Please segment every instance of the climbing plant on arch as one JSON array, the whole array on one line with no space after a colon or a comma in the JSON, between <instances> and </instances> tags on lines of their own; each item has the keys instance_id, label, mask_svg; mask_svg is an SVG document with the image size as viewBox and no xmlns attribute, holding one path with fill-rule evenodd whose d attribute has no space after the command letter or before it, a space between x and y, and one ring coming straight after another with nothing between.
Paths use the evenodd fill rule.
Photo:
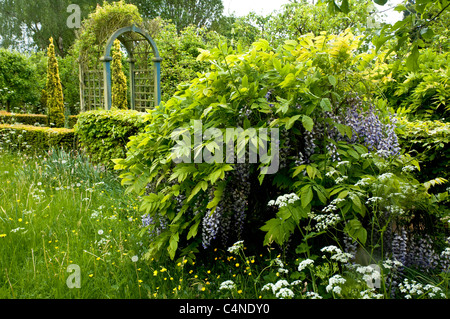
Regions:
<instances>
[{"instance_id":1,"label":"climbing plant on arch","mask_svg":"<svg viewBox=\"0 0 450 319\"><path fill-rule=\"evenodd\" d=\"M98 6L95 12L84 22L75 45L75 49L79 57L80 95L80 103L81 111L96 109L111 109L112 105L111 50L115 40L119 40L127 59L129 77L128 81L129 95L129 108L141 111L154 107L160 103L161 99L160 70L160 63L162 59L155 43L148 33L142 27L142 20L136 7L119 1L109 4L105 2L102 7Z\"/></svg>"}]
</instances>

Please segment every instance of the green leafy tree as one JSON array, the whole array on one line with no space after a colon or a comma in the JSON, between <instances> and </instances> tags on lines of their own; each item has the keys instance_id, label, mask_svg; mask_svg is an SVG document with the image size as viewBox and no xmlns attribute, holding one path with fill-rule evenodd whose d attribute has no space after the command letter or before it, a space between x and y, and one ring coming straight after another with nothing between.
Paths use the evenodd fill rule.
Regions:
<instances>
[{"instance_id":1,"label":"green leafy tree","mask_svg":"<svg viewBox=\"0 0 450 319\"><path fill-rule=\"evenodd\" d=\"M158 19L152 20L152 36L157 44L160 54L163 58L161 65L161 84L162 100L166 101L176 93L177 87L180 83L186 82L196 77L198 72L204 71L208 68L208 64L202 61L199 61L195 58L200 54L199 49L211 49L216 46L220 39L224 40L226 39L215 32L208 31L206 28L199 28L192 26L186 27L178 33L174 24L166 20Z\"/></svg>"},{"instance_id":2,"label":"green leafy tree","mask_svg":"<svg viewBox=\"0 0 450 319\"><path fill-rule=\"evenodd\" d=\"M59 73L58 62L56 58L55 51L55 47L53 43L53 38L50 38L50 44L48 48L48 69L47 73L46 94L47 111L48 119L49 126L60 127L64 127L65 121L64 112L64 108L63 93Z\"/></svg>"},{"instance_id":3,"label":"green leafy tree","mask_svg":"<svg viewBox=\"0 0 450 319\"><path fill-rule=\"evenodd\" d=\"M316 35L323 31L334 34L338 34L351 27L354 33L359 34L366 29L369 17L377 19L372 3L368 1L355 1L348 1L348 10L344 12L338 10L331 12L325 4L320 2L314 5L305 1L294 2L283 5L281 9L264 18L254 14L248 16L248 18L260 27L263 37L271 41L282 41L288 39L296 39L300 36L308 33L312 33Z\"/></svg>"},{"instance_id":4,"label":"green leafy tree","mask_svg":"<svg viewBox=\"0 0 450 319\"><path fill-rule=\"evenodd\" d=\"M434 30L444 31L448 29L448 12L450 9L450 2L447 0L424 0L420 1L410 1L400 4L395 7L395 11L404 12L404 19L392 25L387 23L382 26L377 32L372 41L378 51L385 44L391 51L395 51L400 59L406 58L406 65L408 69L414 71L419 67L418 63L419 49L426 46L426 42L431 43L437 40L438 45L448 47L448 40L445 36L449 31L445 31L443 38L440 34L435 34ZM337 14L340 12L347 14L352 11L349 0L344 0L339 4L332 0L319 1L318 5L325 2L330 12ZM373 2L382 6L387 4L387 0L373 0Z\"/></svg>"},{"instance_id":5,"label":"green leafy tree","mask_svg":"<svg viewBox=\"0 0 450 319\"><path fill-rule=\"evenodd\" d=\"M136 5L139 9L143 17L148 18L152 18L161 17L162 19L171 20L176 25L177 31L180 31L191 24L197 27L209 27L216 21L220 19L224 8L222 0L157 0L153 1L141 0L130 0L130 2Z\"/></svg>"},{"instance_id":6,"label":"green leafy tree","mask_svg":"<svg viewBox=\"0 0 450 319\"><path fill-rule=\"evenodd\" d=\"M16 51L9 51L4 49L0 49L0 102L7 111L12 111L14 108L19 107L25 103L34 103L38 97L40 89L35 85L38 80L35 73L35 67L26 56Z\"/></svg>"},{"instance_id":7,"label":"green leafy tree","mask_svg":"<svg viewBox=\"0 0 450 319\"><path fill-rule=\"evenodd\" d=\"M68 52L75 39L75 28L68 28L67 21L72 12L67 12L68 5L75 3L71 0L38 0L34 1L20 0L0 0L0 45L4 47L10 47L18 49L22 49L37 48L41 50L45 50L50 37L54 37L56 52L61 56L65 56ZM77 0L76 4L80 6L80 15L82 20L97 4L98 0Z\"/></svg>"},{"instance_id":8,"label":"green leafy tree","mask_svg":"<svg viewBox=\"0 0 450 319\"><path fill-rule=\"evenodd\" d=\"M127 109L127 79L123 71L122 64L122 56L120 42L117 38L114 42L114 48L112 56L111 70L112 74L112 107L119 109Z\"/></svg>"}]
</instances>

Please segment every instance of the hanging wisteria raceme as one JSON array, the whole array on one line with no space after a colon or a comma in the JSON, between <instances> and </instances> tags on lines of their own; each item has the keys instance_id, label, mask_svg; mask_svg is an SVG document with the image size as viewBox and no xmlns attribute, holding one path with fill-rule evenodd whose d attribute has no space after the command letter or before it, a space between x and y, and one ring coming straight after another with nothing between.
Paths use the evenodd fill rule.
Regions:
<instances>
[{"instance_id":1,"label":"hanging wisteria raceme","mask_svg":"<svg viewBox=\"0 0 450 319\"><path fill-rule=\"evenodd\" d=\"M166 217L158 214L156 216L152 216L149 214L145 214L141 216L142 226L145 227L149 227L148 230L149 235L151 239L155 238L161 234L167 227L168 225L168 221Z\"/></svg>"},{"instance_id":2,"label":"hanging wisteria raceme","mask_svg":"<svg viewBox=\"0 0 450 319\"><path fill-rule=\"evenodd\" d=\"M406 265L408 255L407 250L407 243L408 239L407 232L403 227L400 232L400 234L396 233L394 234L393 239L391 243L391 247L393 259L397 260L403 264L404 265Z\"/></svg>"},{"instance_id":3,"label":"hanging wisteria raceme","mask_svg":"<svg viewBox=\"0 0 450 319\"><path fill-rule=\"evenodd\" d=\"M442 258L434 249L434 243L431 237L427 234L418 234L410 232L403 228L399 235L398 233L394 234L391 244L391 253L393 258L401 262L404 266L418 268L425 270L430 270L439 268L439 266L445 264L445 258Z\"/></svg>"},{"instance_id":4,"label":"hanging wisteria raceme","mask_svg":"<svg viewBox=\"0 0 450 319\"><path fill-rule=\"evenodd\" d=\"M450 272L450 247L448 247L439 253L434 249L435 244L429 235L410 231L402 227L399 231L394 233L389 246L384 256L388 259L392 258L395 261L402 265L396 267L394 272L391 272L391 275L386 282L392 287L391 295L395 296L395 295L404 272L405 267L419 269L423 271L430 271L439 270L443 272ZM450 246L450 236L447 240L447 244Z\"/></svg>"},{"instance_id":5,"label":"hanging wisteria raceme","mask_svg":"<svg viewBox=\"0 0 450 319\"><path fill-rule=\"evenodd\" d=\"M446 241L449 247L446 247L440 254L440 259L441 271L445 273L449 273L450 271L450 237L448 237Z\"/></svg>"},{"instance_id":6,"label":"hanging wisteria raceme","mask_svg":"<svg viewBox=\"0 0 450 319\"><path fill-rule=\"evenodd\" d=\"M350 139L346 136L347 142L354 143L361 139L364 145L371 151L382 151L381 155L390 156L396 155L399 153L400 149L398 138L395 132L395 127L396 119L395 115L390 114L388 123L382 123L380 116L375 110L374 106L370 104L366 111L363 110L364 104L360 97L356 95L350 95L347 99L347 103L349 106L346 110L345 115L341 123L352 128L352 138Z\"/></svg>"},{"instance_id":7,"label":"hanging wisteria raceme","mask_svg":"<svg viewBox=\"0 0 450 319\"><path fill-rule=\"evenodd\" d=\"M288 160L292 146L290 142L291 142L289 135L289 131L285 130L281 130L281 140L283 143L282 145L278 145L280 162L279 167L281 169L285 168L288 164Z\"/></svg>"},{"instance_id":8,"label":"hanging wisteria raceme","mask_svg":"<svg viewBox=\"0 0 450 319\"><path fill-rule=\"evenodd\" d=\"M244 228L248 198L250 191L250 165L247 163L239 163L234 165L234 170L229 172L227 178L227 184L223 192L222 198L213 214L208 209L202 221L202 245L205 249L210 247L212 241L220 238L221 244L226 247L230 242L234 242L241 239ZM210 200L213 200L213 193L210 193Z\"/></svg>"},{"instance_id":9,"label":"hanging wisteria raceme","mask_svg":"<svg viewBox=\"0 0 450 319\"><path fill-rule=\"evenodd\" d=\"M249 164L236 164L235 169L232 173L234 182L232 186L234 190L232 193L233 197L233 201L232 210L234 213L234 229L236 240L232 241L241 240L244 229L244 225L246 216L246 212L248 201L248 197L250 193L250 168ZM224 243L226 246L227 242Z\"/></svg>"},{"instance_id":10,"label":"hanging wisteria raceme","mask_svg":"<svg viewBox=\"0 0 450 319\"><path fill-rule=\"evenodd\" d=\"M314 125L312 132L304 130L303 135L303 148L299 151L297 156L296 165L306 164L310 162L310 157L316 150L317 142L326 139L334 141L345 141L351 143L360 143L364 145L371 151L377 151L379 155L384 157L393 156L399 154L400 148L398 138L395 132L396 124L396 116L391 114L387 123L382 122L378 113L373 105L368 105L356 94L349 94L345 101L346 107L341 114L335 114L332 112L324 112L325 119L331 119L333 123L342 124L348 126L352 129L352 136L351 137L341 135L334 125L318 121ZM331 142L327 142L325 148L332 161L341 161L337 150L337 146Z\"/></svg>"},{"instance_id":11,"label":"hanging wisteria raceme","mask_svg":"<svg viewBox=\"0 0 450 319\"><path fill-rule=\"evenodd\" d=\"M350 259L354 260L355 259L358 247L358 242L346 234L345 234L343 238L344 246L344 252L349 254L353 257Z\"/></svg>"},{"instance_id":12,"label":"hanging wisteria raceme","mask_svg":"<svg viewBox=\"0 0 450 319\"><path fill-rule=\"evenodd\" d=\"M315 133L317 132L316 125L311 132L305 130L303 137L304 147L303 145L303 150L298 152L298 158L296 161L296 165L298 166L304 164L309 164L311 155L313 155L315 151L316 146L315 142L317 133L316 135Z\"/></svg>"},{"instance_id":13,"label":"hanging wisteria raceme","mask_svg":"<svg viewBox=\"0 0 450 319\"><path fill-rule=\"evenodd\" d=\"M203 228L202 229L202 245L205 249L209 247L211 243L216 237L218 233L222 215L222 207L218 206L212 214L210 210L208 210L203 218L202 223Z\"/></svg>"}]
</instances>

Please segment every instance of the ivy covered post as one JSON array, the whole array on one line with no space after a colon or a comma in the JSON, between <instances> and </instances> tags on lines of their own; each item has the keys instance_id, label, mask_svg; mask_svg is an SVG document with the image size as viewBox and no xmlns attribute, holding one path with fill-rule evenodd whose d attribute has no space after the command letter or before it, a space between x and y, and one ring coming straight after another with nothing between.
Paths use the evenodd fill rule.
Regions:
<instances>
[{"instance_id":1,"label":"ivy covered post","mask_svg":"<svg viewBox=\"0 0 450 319\"><path fill-rule=\"evenodd\" d=\"M47 54L48 56L48 68L47 72L46 93L46 101L48 120L48 125L52 127L64 127L65 120L64 115L64 110L63 93L59 73L58 63L55 54L55 48L53 42L53 38L50 38L50 43Z\"/></svg>"},{"instance_id":2,"label":"ivy covered post","mask_svg":"<svg viewBox=\"0 0 450 319\"><path fill-rule=\"evenodd\" d=\"M127 80L122 68L122 55L120 49L120 41L116 39L114 42L114 48L112 56L112 63L111 67L112 75L112 107L119 109L128 109L127 100Z\"/></svg>"}]
</instances>

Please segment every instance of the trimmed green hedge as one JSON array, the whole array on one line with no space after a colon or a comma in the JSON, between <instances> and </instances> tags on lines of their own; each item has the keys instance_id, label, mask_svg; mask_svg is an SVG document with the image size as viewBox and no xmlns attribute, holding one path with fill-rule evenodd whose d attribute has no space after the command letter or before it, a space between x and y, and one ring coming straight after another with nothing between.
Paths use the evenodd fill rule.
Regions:
<instances>
[{"instance_id":1,"label":"trimmed green hedge","mask_svg":"<svg viewBox=\"0 0 450 319\"><path fill-rule=\"evenodd\" d=\"M0 146L2 149L15 150L13 151L19 150L27 152L38 152L46 151L54 147L70 150L76 148L77 140L73 129L43 127L18 124L0 124Z\"/></svg>"},{"instance_id":2,"label":"trimmed green hedge","mask_svg":"<svg viewBox=\"0 0 450 319\"><path fill-rule=\"evenodd\" d=\"M114 110L108 111L100 110L84 112L79 114L77 123L74 128L81 146L91 158L95 162L101 163L109 167L114 165L111 160L117 158L126 158L126 146L130 137L143 132L146 125L144 119L146 113L143 113L131 110Z\"/></svg>"},{"instance_id":3,"label":"trimmed green hedge","mask_svg":"<svg viewBox=\"0 0 450 319\"><path fill-rule=\"evenodd\" d=\"M35 125L46 126L47 124L47 116L42 114L19 114L3 112L0 112L0 123L8 124L12 124L19 123L25 125Z\"/></svg>"},{"instance_id":4,"label":"trimmed green hedge","mask_svg":"<svg viewBox=\"0 0 450 319\"><path fill-rule=\"evenodd\" d=\"M21 124L25 125L44 126L48 126L48 119L47 115L41 114L21 114L11 113L0 111L0 123L7 124ZM73 128L77 121L77 115L71 115L68 119L68 127Z\"/></svg>"}]
</instances>

